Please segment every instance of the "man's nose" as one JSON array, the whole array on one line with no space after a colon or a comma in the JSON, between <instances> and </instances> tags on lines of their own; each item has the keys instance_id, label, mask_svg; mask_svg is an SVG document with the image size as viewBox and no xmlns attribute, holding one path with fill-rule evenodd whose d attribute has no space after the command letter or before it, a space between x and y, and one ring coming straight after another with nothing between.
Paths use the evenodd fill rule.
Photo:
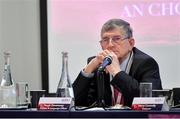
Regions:
<instances>
[{"instance_id":1,"label":"man's nose","mask_svg":"<svg viewBox=\"0 0 180 119\"><path fill-rule=\"evenodd\" d=\"M110 38L108 44L108 46L114 46L112 38Z\"/></svg>"}]
</instances>

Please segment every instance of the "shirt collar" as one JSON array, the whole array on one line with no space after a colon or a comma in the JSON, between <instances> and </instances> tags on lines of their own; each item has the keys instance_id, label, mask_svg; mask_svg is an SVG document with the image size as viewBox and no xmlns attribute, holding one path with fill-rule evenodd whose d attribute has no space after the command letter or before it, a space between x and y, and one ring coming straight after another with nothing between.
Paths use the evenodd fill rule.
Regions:
<instances>
[{"instance_id":1,"label":"shirt collar","mask_svg":"<svg viewBox=\"0 0 180 119\"><path fill-rule=\"evenodd\" d=\"M127 66L128 61L130 57L130 54L132 53L129 53L125 60L120 64L120 67L122 71L125 71Z\"/></svg>"}]
</instances>

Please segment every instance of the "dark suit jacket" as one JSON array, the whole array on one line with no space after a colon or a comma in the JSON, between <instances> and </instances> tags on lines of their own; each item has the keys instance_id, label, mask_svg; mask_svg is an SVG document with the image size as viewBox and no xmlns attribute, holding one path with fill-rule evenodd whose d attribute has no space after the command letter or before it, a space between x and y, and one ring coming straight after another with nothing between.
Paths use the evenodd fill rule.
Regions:
<instances>
[{"instance_id":1,"label":"dark suit jacket","mask_svg":"<svg viewBox=\"0 0 180 119\"><path fill-rule=\"evenodd\" d=\"M138 97L139 95L139 86L140 82L152 82L152 88L155 89L162 89L161 81L159 72L159 68L157 63L153 58L134 47L133 50L134 54L133 59L132 66L131 66L129 74L125 73L124 71L120 71L113 79L110 83L109 74L104 73L104 83L105 87L104 94L104 98L105 104L111 106L112 100L112 94L110 86L110 84L117 87L121 92L124 97L124 102L126 106L131 106L134 97ZM75 105L78 106L89 106L97 100L97 83L96 81L97 77L96 75L97 69L94 73L96 74L91 78L84 77L80 72L78 76L76 79L73 84L74 93L75 97ZM91 61L92 58L87 59Z\"/></svg>"}]
</instances>

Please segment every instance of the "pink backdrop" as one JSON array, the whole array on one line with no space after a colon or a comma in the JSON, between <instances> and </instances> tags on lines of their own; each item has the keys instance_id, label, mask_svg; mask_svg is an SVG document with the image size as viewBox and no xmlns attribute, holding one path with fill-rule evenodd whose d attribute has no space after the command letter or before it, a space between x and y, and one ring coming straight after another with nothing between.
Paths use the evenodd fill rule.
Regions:
<instances>
[{"instance_id":1,"label":"pink backdrop","mask_svg":"<svg viewBox=\"0 0 180 119\"><path fill-rule=\"evenodd\" d=\"M95 55L100 50L98 42L100 39L100 30L105 21L111 18L120 18L128 21L132 25L134 32L134 37L136 40L136 46L156 58L160 66L161 75L163 80L163 86L166 88L170 88L174 86L179 86L174 81L169 83L168 79L169 80L176 80L180 78L179 73L179 68L176 68L176 72L172 72L174 67L180 66L179 59L180 59L179 55L174 55L180 53L179 44L180 46L180 0L48 0L48 26L49 30L48 34L49 60L49 76L50 91L54 91L59 80L60 75L61 71L61 56L60 52L64 50L69 51L70 59L70 71L73 82L79 72L86 63L87 56ZM172 56L175 60L177 61L172 60ZM176 64L173 62L178 62ZM172 74L175 73L176 75Z\"/></svg>"}]
</instances>

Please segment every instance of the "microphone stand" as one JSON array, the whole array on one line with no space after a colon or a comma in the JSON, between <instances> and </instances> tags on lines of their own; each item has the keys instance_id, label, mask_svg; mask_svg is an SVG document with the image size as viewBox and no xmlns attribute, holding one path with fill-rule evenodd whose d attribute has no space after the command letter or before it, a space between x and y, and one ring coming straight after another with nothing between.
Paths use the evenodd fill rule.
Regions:
<instances>
[{"instance_id":1,"label":"microphone stand","mask_svg":"<svg viewBox=\"0 0 180 119\"><path fill-rule=\"evenodd\" d=\"M103 109L106 105L105 106L104 95L104 78L103 71L98 70L97 75L97 93L98 91L97 105L99 107L103 107Z\"/></svg>"},{"instance_id":2,"label":"microphone stand","mask_svg":"<svg viewBox=\"0 0 180 119\"><path fill-rule=\"evenodd\" d=\"M96 101L91 105L88 107L83 109L83 110L88 109L95 107L102 107L105 111L107 106L108 107L105 103L104 98L104 77L103 73L106 66L110 64L111 64L112 60L112 57L111 56L107 56L104 60L100 67L98 68L97 73L97 89L98 97Z\"/></svg>"},{"instance_id":3,"label":"microphone stand","mask_svg":"<svg viewBox=\"0 0 180 119\"><path fill-rule=\"evenodd\" d=\"M97 73L97 89L98 97L96 101L90 106L89 105L88 110L89 108L98 107L102 107L105 111L107 106L108 107L105 103L104 98L104 79L103 70L98 70Z\"/></svg>"}]
</instances>

